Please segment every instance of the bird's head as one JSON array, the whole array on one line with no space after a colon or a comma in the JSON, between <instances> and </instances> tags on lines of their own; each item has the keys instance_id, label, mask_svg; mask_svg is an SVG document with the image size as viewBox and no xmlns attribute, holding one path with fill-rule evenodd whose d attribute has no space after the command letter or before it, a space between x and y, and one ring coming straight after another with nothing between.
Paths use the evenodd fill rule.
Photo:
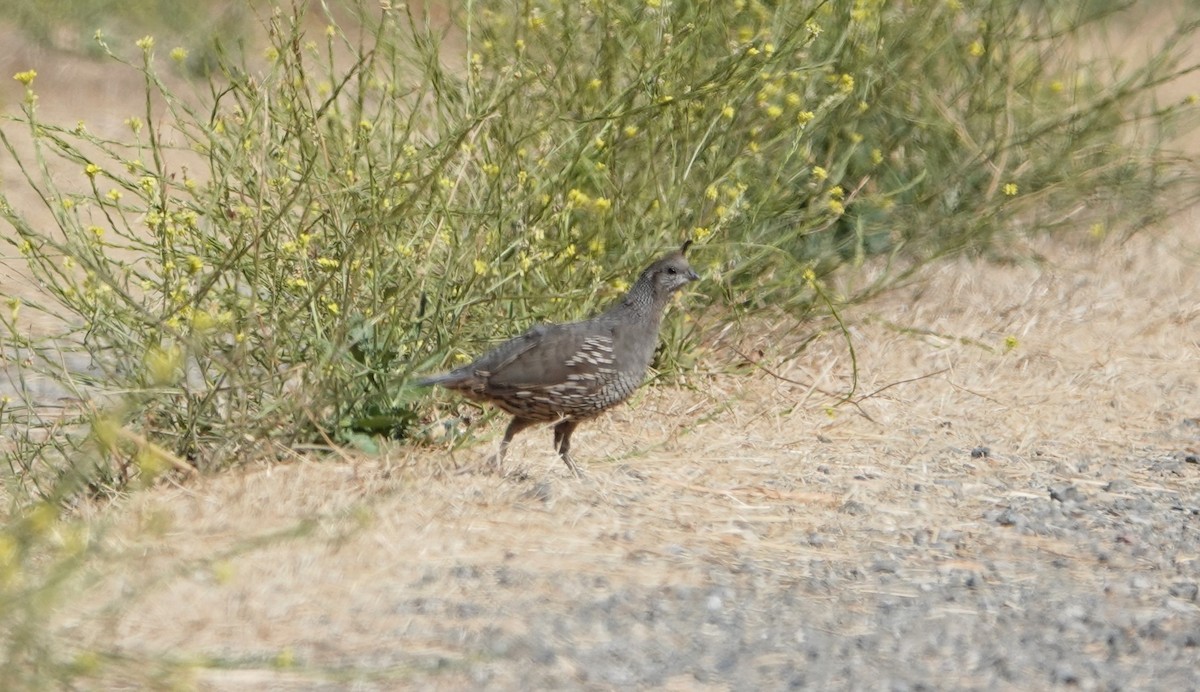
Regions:
<instances>
[{"instance_id":1,"label":"bird's head","mask_svg":"<svg viewBox=\"0 0 1200 692\"><path fill-rule=\"evenodd\" d=\"M649 280L656 299L663 301L669 298L672 294L691 282L700 279L699 275L691 268L685 256L686 252L693 241L689 240L684 242L680 249L661 258L649 266L643 273L639 283L643 280Z\"/></svg>"}]
</instances>

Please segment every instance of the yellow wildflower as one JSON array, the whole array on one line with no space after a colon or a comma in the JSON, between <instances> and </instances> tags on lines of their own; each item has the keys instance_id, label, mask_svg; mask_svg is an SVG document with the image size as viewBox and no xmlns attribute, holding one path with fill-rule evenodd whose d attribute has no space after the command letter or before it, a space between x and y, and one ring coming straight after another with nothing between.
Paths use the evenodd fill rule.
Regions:
<instances>
[{"instance_id":1,"label":"yellow wildflower","mask_svg":"<svg viewBox=\"0 0 1200 692\"><path fill-rule=\"evenodd\" d=\"M148 350L144 357L144 362L149 382L158 385L166 385L174 381L182 363L182 353L176 345L168 347L154 347Z\"/></svg>"}]
</instances>

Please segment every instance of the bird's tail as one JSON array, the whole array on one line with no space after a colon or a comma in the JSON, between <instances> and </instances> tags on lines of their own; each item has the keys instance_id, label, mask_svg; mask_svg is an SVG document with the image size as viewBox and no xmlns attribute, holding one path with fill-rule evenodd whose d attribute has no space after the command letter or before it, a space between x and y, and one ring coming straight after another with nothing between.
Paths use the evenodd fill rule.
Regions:
<instances>
[{"instance_id":1,"label":"bird's tail","mask_svg":"<svg viewBox=\"0 0 1200 692\"><path fill-rule=\"evenodd\" d=\"M431 387L446 384L454 381L457 379L454 372L448 372L435 375L421 377L411 381L412 385L418 387Z\"/></svg>"}]
</instances>

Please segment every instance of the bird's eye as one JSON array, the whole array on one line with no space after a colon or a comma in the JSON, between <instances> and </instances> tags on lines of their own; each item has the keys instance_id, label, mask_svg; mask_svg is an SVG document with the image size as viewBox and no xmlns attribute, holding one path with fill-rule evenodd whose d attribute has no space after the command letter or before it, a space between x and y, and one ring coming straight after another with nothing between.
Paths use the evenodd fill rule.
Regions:
<instances>
[{"instance_id":1,"label":"bird's eye","mask_svg":"<svg viewBox=\"0 0 1200 692\"><path fill-rule=\"evenodd\" d=\"M676 274L678 270L674 267L668 267L667 271L668 271L669 274Z\"/></svg>"}]
</instances>

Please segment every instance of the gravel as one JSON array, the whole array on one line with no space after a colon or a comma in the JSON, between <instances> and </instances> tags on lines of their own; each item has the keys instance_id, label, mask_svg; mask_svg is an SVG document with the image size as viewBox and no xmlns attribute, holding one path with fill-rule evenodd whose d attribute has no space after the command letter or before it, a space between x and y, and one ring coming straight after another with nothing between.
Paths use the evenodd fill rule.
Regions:
<instances>
[{"instance_id":1,"label":"gravel","mask_svg":"<svg viewBox=\"0 0 1200 692\"><path fill-rule=\"evenodd\" d=\"M507 688L626 688L715 685L737 689L864 689L881 690L988 689L1196 689L1200 651L1200 497L1183 497L1163 484L1112 477L1088 484L1064 483L1018 489L968 528L932 525L910 533L876 536L874 553L851 556L819 551L837 539L812 530L794 535L794 551L750 548L717 557L676 542L630 552L629 560L641 566L688 564L700 578L687 583L636 583L599 574L522 568L519 559L503 565L432 567L397 594L430 591L458 596L400 598L384 607L422 617L397 637L427 641L458 653L443 657L381 651L374 665L407 667L418 680L445 682L448 671L467 676L473 685ZM1130 462L1165 480L1178 469L1167 457ZM848 501L835 509L850 521L877 511L866 502ZM550 491L531 483L530 494L544 498Z\"/></svg>"}]
</instances>

